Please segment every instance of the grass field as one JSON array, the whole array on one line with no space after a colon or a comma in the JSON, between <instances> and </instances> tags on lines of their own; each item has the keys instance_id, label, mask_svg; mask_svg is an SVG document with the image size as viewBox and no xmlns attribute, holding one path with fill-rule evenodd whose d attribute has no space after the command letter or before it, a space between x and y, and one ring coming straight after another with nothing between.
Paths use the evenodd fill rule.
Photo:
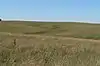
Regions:
<instances>
[{"instance_id":1,"label":"grass field","mask_svg":"<svg viewBox=\"0 0 100 66\"><path fill-rule=\"evenodd\" d=\"M60 23L62 22L56 23L55 21L54 23L50 22L46 23L47 22L41 22L43 23L40 22L36 23L38 22L31 23L33 22L26 22L28 21L24 22L20 21L21 22L14 21L16 22L11 21L13 22L9 21L5 21L7 22L2 22L4 23L0 24L0 32L9 32L16 33L31 34L35 34L50 35L57 36L70 37L83 38L92 39L90 38L95 39L100 39L100 25L98 24L93 24L81 23L77 23L67 22L69 23L64 22Z\"/></svg>"},{"instance_id":2,"label":"grass field","mask_svg":"<svg viewBox=\"0 0 100 66\"><path fill-rule=\"evenodd\" d=\"M49 23L41 22L33 22L35 23L29 22L14 22L9 21L0 23L0 66L100 66L100 32L99 30L100 26L99 24L95 24L77 23L60 23L62 22L57 23L47 22ZM15 38L17 40L14 42Z\"/></svg>"}]
</instances>

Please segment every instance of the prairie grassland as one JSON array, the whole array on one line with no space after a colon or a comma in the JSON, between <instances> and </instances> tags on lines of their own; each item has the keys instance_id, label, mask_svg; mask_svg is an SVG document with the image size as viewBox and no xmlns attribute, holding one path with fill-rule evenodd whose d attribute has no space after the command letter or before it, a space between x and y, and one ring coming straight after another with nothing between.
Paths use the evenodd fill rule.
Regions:
<instances>
[{"instance_id":1,"label":"prairie grassland","mask_svg":"<svg viewBox=\"0 0 100 66\"><path fill-rule=\"evenodd\" d=\"M95 36L92 35L96 34L94 35L99 35L99 33L100 31L98 31L100 27L99 25L88 24L74 23L38 23L24 22L26 23L20 22L7 22L5 23L0 24L0 66L100 66L100 40L94 40L94 38ZM79 36L83 36L89 36L89 35L93 36L91 39L81 39L84 38ZM77 38L72 38L74 37L79 37ZM16 39L16 40L14 43L14 39ZM97 37L95 38L97 39Z\"/></svg>"},{"instance_id":2,"label":"prairie grassland","mask_svg":"<svg viewBox=\"0 0 100 66\"><path fill-rule=\"evenodd\" d=\"M34 35L32 34L45 35L59 36L66 37L72 37L79 38L94 39L100 39L100 24L92 24L84 23L80 23L66 22L68 23L64 22L58 22L60 23L54 22L55 23L51 22L29 22L25 21L27 22L19 21L14 21L16 22L12 21L13 22L9 21L5 21L1 23L0 24L0 32L4 32L19 33L26 34L30 34Z\"/></svg>"},{"instance_id":3,"label":"prairie grassland","mask_svg":"<svg viewBox=\"0 0 100 66\"><path fill-rule=\"evenodd\" d=\"M87 39L88 40L78 40L77 38L77 40L73 38L74 39L61 39L54 37L56 38L48 37L43 36L45 37L33 36L31 37L30 35L28 38L28 36L6 35L2 34L1 37L0 42L1 40L0 49L0 66L100 66L100 41L98 40L91 41ZM16 39L16 44L14 44L13 40Z\"/></svg>"}]
</instances>

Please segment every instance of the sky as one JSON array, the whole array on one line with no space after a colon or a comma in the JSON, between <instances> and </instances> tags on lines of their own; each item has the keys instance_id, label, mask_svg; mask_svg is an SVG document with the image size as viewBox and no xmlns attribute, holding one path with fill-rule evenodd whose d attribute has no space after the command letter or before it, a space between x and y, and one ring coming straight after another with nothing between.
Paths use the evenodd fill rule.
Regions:
<instances>
[{"instance_id":1,"label":"sky","mask_svg":"<svg viewBox=\"0 0 100 66\"><path fill-rule=\"evenodd\" d=\"M44 20L59 21L87 21L96 22L100 22L100 0L0 0L0 17L3 19L16 19L31 20Z\"/></svg>"}]
</instances>

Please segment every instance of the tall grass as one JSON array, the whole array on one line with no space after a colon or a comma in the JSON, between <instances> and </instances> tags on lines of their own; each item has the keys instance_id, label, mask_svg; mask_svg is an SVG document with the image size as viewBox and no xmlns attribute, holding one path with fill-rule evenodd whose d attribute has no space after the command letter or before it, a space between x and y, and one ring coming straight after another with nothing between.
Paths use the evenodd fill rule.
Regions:
<instances>
[{"instance_id":1,"label":"tall grass","mask_svg":"<svg viewBox=\"0 0 100 66\"><path fill-rule=\"evenodd\" d=\"M56 45L48 44L38 44L40 45L34 44L33 46L25 47L21 47L15 44L10 44L12 45L7 46L3 48L3 46L0 50L0 66L100 66L100 54L98 53L94 50L89 49L85 48L80 48L80 44L76 46L71 45L55 44Z\"/></svg>"}]
</instances>

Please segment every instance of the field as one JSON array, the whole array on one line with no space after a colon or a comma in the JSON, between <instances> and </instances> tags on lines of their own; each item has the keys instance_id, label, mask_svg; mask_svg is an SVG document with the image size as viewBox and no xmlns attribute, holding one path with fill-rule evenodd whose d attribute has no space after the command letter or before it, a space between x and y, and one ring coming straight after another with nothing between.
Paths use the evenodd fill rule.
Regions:
<instances>
[{"instance_id":1,"label":"field","mask_svg":"<svg viewBox=\"0 0 100 66\"><path fill-rule=\"evenodd\" d=\"M98 24L78 23L70 22L64 23L66 22L58 22L60 23L53 22L55 23L49 22L34 22L10 21L2 21L4 22L0 23L0 66L100 66L100 33L99 28L100 30L100 25Z\"/></svg>"}]
</instances>

